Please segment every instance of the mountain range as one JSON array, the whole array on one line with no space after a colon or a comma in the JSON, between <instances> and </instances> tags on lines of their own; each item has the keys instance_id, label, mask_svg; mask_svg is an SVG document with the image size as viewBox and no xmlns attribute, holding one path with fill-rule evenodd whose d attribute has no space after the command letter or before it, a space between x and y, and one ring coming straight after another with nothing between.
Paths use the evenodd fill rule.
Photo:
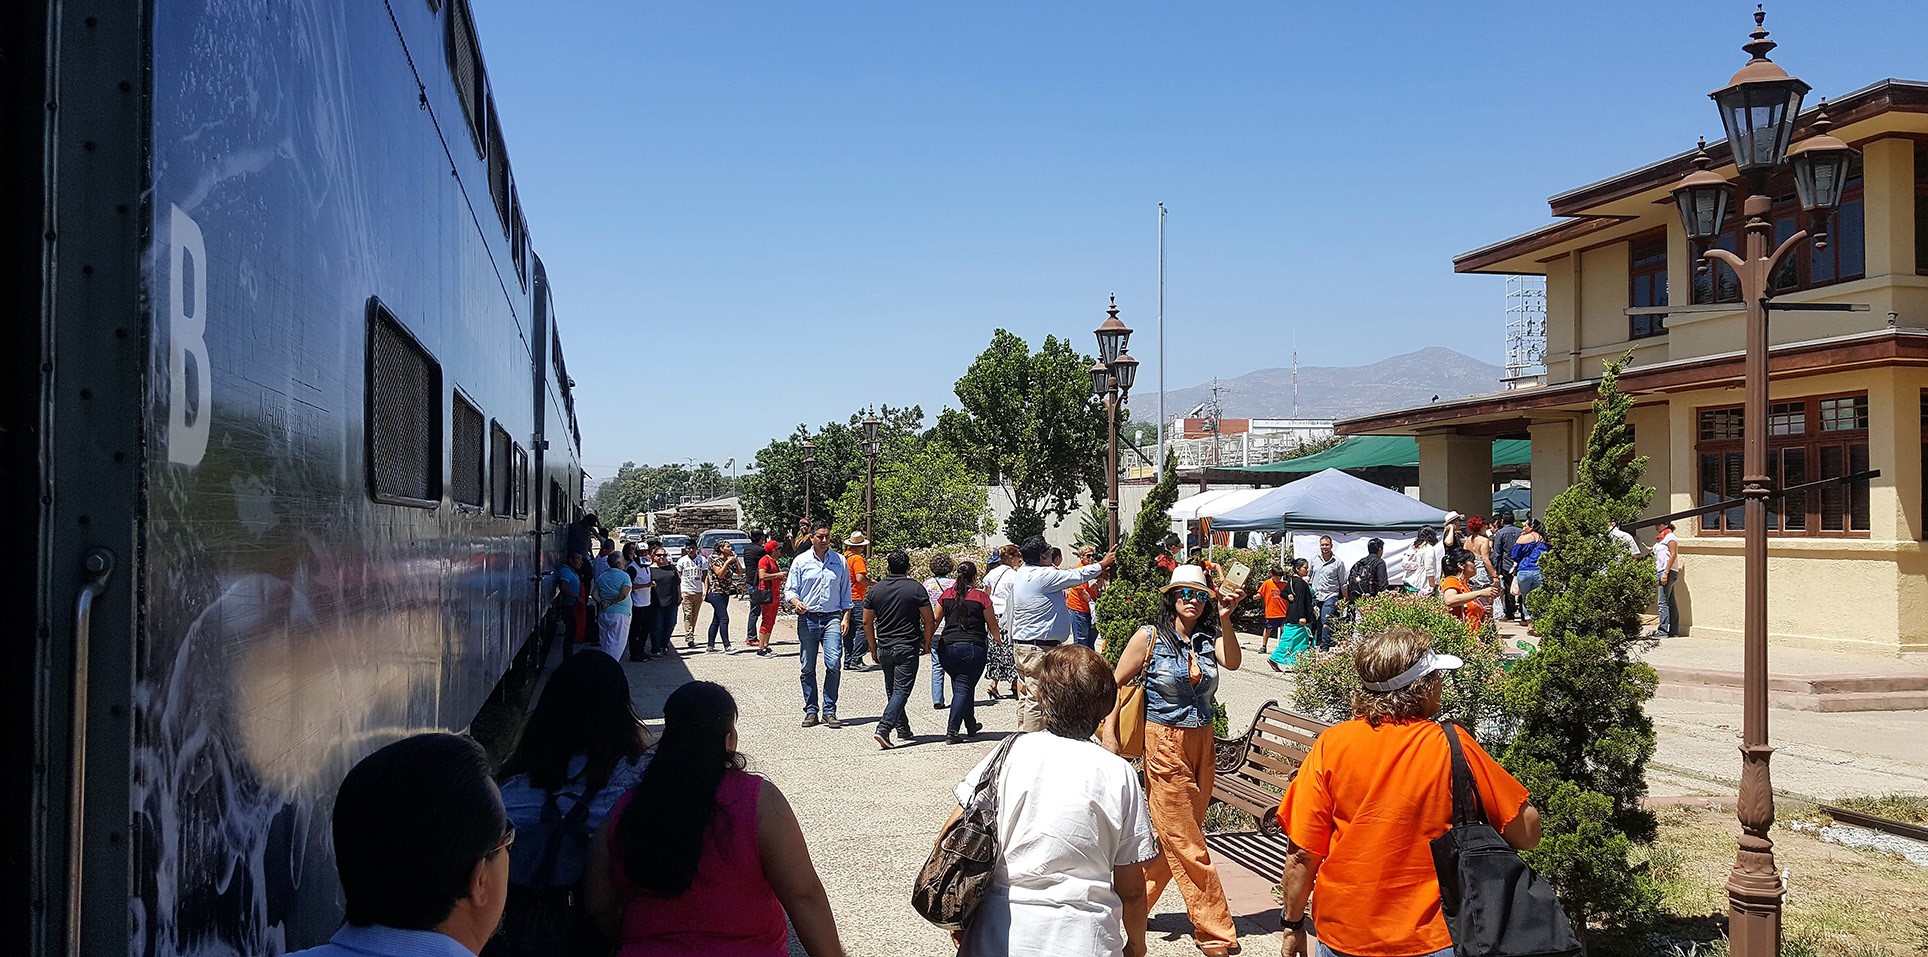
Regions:
<instances>
[{"instance_id":1,"label":"mountain range","mask_svg":"<svg viewBox=\"0 0 1928 957\"><path fill-rule=\"evenodd\" d=\"M1300 366L1296 418L1339 419L1428 404L1429 402L1500 390L1501 368L1448 348L1434 346L1358 366ZM1218 379L1220 415L1229 418L1281 418L1294 416L1290 367L1258 369L1236 377ZM1167 391L1165 402L1167 413L1175 417L1212 400L1212 383ZM1137 419L1156 418L1156 370L1142 367L1132 403Z\"/></svg>"}]
</instances>

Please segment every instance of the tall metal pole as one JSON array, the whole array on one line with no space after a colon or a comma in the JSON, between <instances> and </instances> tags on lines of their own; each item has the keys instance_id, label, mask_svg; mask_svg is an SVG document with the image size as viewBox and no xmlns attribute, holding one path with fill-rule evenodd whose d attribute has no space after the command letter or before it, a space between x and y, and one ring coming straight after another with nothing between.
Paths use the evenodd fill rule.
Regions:
<instances>
[{"instance_id":1,"label":"tall metal pole","mask_svg":"<svg viewBox=\"0 0 1928 957\"><path fill-rule=\"evenodd\" d=\"M1108 425L1108 494L1107 499L1109 546L1115 548L1119 540L1120 525L1118 456L1119 450L1119 434L1117 416L1120 394L1114 382L1105 399Z\"/></svg>"},{"instance_id":2,"label":"tall metal pole","mask_svg":"<svg viewBox=\"0 0 1928 957\"><path fill-rule=\"evenodd\" d=\"M1743 830L1727 887L1730 904L1730 938L1732 953L1746 957L1766 957L1780 952L1782 901L1785 895L1768 833L1776 817L1769 769L1773 748L1768 744L1767 603L1767 503L1775 480L1767 471L1769 383L1768 283L1781 260L1809 235L1799 231L1769 252L1771 196L1765 195L1765 176L1754 176L1748 180L1749 193L1742 210L1745 219L1744 259L1721 249L1708 250L1707 256L1727 263L1737 276L1746 309L1746 330L1743 469L1744 565L1744 672L1743 765L1736 813Z\"/></svg>"},{"instance_id":3,"label":"tall metal pole","mask_svg":"<svg viewBox=\"0 0 1928 957\"><path fill-rule=\"evenodd\" d=\"M866 441L865 447L866 457L865 526L865 539L874 541L874 467L876 446L874 442Z\"/></svg>"},{"instance_id":4,"label":"tall metal pole","mask_svg":"<svg viewBox=\"0 0 1928 957\"><path fill-rule=\"evenodd\" d=\"M1158 375L1159 391L1157 433L1157 456L1156 477L1162 482L1166 458L1166 444L1165 432L1167 425L1165 402L1166 383L1165 378L1164 292L1165 286L1165 229L1166 209L1160 201L1158 208ZM1116 523L1114 514L1113 531L1113 542L1116 543Z\"/></svg>"}]
</instances>

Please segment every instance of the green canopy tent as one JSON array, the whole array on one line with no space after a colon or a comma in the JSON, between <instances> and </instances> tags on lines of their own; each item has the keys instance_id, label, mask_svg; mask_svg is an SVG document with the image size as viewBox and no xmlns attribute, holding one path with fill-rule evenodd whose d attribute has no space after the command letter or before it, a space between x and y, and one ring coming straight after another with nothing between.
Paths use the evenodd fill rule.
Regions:
<instances>
[{"instance_id":1,"label":"green canopy tent","mask_svg":"<svg viewBox=\"0 0 1928 957\"><path fill-rule=\"evenodd\" d=\"M1332 468L1347 472L1381 468L1417 468L1419 464L1419 446L1416 436L1352 436L1328 449L1307 455L1261 465L1241 467L1222 467L1220 471L1252 474L1281 473L1309 474ZM1494 469L1516 468L1530 464L1531 442L1525 439L1500 439L1491 443Z\"/></svg>"}]
</instances>

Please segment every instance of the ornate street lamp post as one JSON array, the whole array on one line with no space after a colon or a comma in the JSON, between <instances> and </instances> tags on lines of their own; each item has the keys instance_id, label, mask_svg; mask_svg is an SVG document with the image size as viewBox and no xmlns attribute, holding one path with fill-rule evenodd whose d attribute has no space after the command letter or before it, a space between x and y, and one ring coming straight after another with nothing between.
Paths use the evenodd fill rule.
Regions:
<instances>
[{"instance_id":1,"label":"ornate street lamp post","mask_svg":"<svg viewBox=\"0 0 1928 957\"><path fill-rule=\"evenodd\" d=\"M1801 204L1810 214L1817 248L1825 246L1827 216L1839 203L1855 151L1826 133L1825 100L1812 128L1815 135L1788 150L1807 84L1789 75L1766 56L1777 45L1768 39L1763 12L1757 11L1751 40L1743 48L1752 58L1724 88L1713 93L1746 194L1741 210L1745 234L1739 254L1718 248L1705 249L1701 257L1725 264L1736 275L1745 307L1746 326L1743 471L1744 529L1744 690L1743 763L1737 813L1743 831L1728 884L1731 950L1738 957L1771 957L1779 952L1784 893L1768 833L1774 819L1767 723L1767 505L1775 479L1767 470L1769 341L1767 321L1771 279L1784 259L1811 235L1798 231L1770 249L1772 198L1768 191L1768 178L1785 163L1790 165ZM1674 193L1688 237L1702 249L1720 234L1733 187L1711 171L1703 140L1696 171L1686 176Z\"/></svg>"},{"instance_id":2,"label":"ornate street lamp post","mask_svg":"<svg viewBox=\"0 0 1928 957\"><path fill-rule=\"evenodd\" d=\"M862 421L864 436L864 451L866 459L865 518L865 538L874 541L874 470L877 447L877 435L881 421L876 415L873 406Z\"/></svg>"},{"instance_id":3,"label":"ornate street lamp post","mask_svg":"<svg viewBox=\"0 0 1928 957\"><path fill-rule=\"evenodd\" d=\"M807 438L802 441L801 446L806 454L803 460L804 496L804 519L807 525L811 519L811 471L815 462L814 451L814 443Z\"/></svg>"},{"instance_id":4,"label":"ornate street lamp post","mask_svg":"<svg viewBox=\"0 0 1928 957\"><path fill-rule=\"evenodd\" d=\"M1107 415L1107 472L1108 548L1115 548L1119 540L1120 521L1118 452L1119 446L1118 412L1128 397L1139 363L1125 351L1132 331L1120 320L1114 294L1107 311L1107 319L1095 330L1100 358L1090 369L1093 393L1104 403Z\"/></svg>"}]
</instances>

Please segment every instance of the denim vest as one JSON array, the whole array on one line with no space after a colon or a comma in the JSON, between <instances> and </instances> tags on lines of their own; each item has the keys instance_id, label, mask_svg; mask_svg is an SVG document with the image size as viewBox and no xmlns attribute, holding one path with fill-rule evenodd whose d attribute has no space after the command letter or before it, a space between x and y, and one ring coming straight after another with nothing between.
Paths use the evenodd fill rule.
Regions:
<instances>
[{"instance_id":1,"label":"denim vest","mask_svg":"<svg viewBox=\"0 0 1928 957\"><path fill-rule=\"evenodd\" d=\"M1219 671L1215 648L1216 630L1208 628L1201 622L1191 639L1201 675L1195 686L1190 679L1190 665L1188 657L1174 635L1160 635L1154 632L1150 661L1145 676L1146 720L1168 727L1189 728L1212 725L1214 715L1215 694Z\"/></svg>"}]
</instances>

